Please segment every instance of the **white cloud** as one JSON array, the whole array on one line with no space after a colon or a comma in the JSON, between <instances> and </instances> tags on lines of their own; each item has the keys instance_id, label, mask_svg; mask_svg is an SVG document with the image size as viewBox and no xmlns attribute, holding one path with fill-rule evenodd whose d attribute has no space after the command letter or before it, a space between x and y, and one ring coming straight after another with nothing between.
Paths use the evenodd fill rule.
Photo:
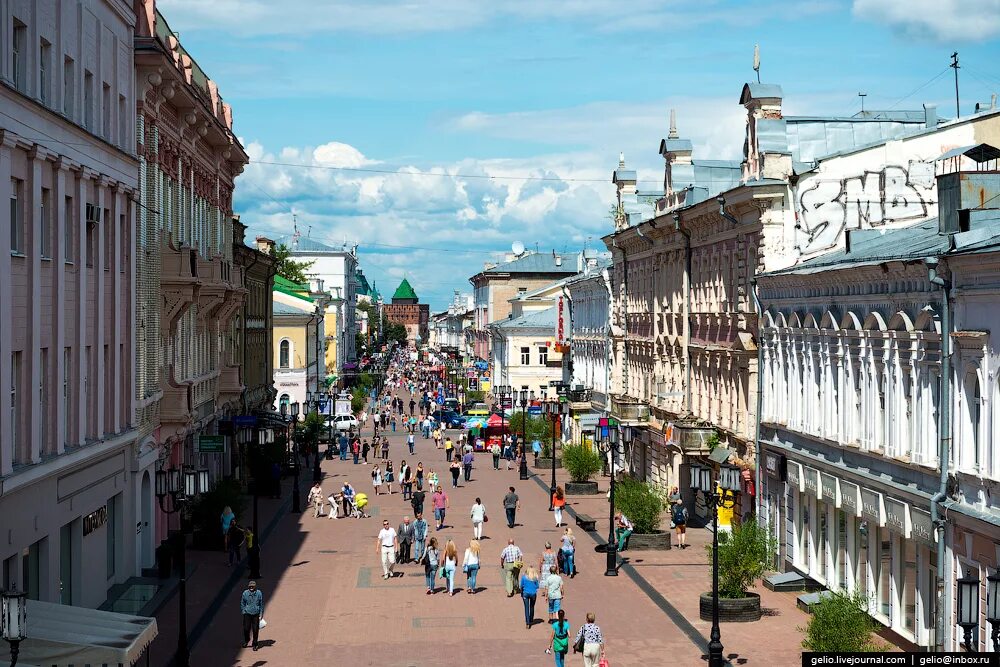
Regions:
<instances>
[{"instance_id":1,"label":"white cloud","mask_svg":"<svg viewBox=\"0 0 1000 667\"><path fill-rule=\"evenodd\" d=\"M858 17L875 22L884 23L913 37L943 42L954 42L981 41L1000 35L1000 0L854 0L853 13Z\"/></svg>"}]
</instances>

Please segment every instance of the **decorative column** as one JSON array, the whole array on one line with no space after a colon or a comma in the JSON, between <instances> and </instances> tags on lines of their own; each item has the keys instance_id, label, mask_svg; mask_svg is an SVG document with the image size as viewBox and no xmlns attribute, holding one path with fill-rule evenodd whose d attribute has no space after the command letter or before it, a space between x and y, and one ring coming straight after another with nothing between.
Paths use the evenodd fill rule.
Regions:
<instances>
[{"instance_id":1,"label":"decorative column","mask_svg":"<svg viewBox=\"0 0 1000 667\"><path fill-rule=\"evenodd\" d=\"M0 397L0 476L8 475L12 469L14 455L12 442L9 436L11 432L11 397L9 389L6 385L11 375L11 363L12 323L10 317L0 317L0 380ZM6 278L11 275L10 236L10 222L9 215L0 215L0 276L5 277L0 282L0 313L10 313L12 309L12 290L11 281ZM6 202L10 200L12 152L14 148L14 139L8 131L0 132L0 201ZM0 59L6 64L8 49L1 49ZM5 21L0 30L7 31L10 25L10 21ZM0 6L0 14L9 7L5 4Z\"/></svg>"}]
</instances>

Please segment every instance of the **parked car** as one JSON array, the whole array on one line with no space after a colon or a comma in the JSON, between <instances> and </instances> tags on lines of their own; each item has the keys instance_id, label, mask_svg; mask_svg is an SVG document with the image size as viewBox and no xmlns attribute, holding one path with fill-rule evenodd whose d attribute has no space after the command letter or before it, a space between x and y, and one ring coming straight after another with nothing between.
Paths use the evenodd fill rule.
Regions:
<instances>
[{"instance_id":1,"label":"parked car","mask_svg":"<svg viewBox=\"0 0 1000 667\"><path fill-rule=\"evenodd\" d=\"M342 432L352 430L358 431L359 427L359 421L352 415L338 415L333 417L333 422L337 430Z\"/></svg>"},{"instance_id":2,"label":"parked car","mask_svg":"<svg viewBox=\"0 0 1000 667\"><path fill-rule=\"evenodd\" d=\"M489 416L490 412L489 408L486 403L476 403L467 411L467 415L472 416Z\"/></svg>"},{"instance_id":3,"label":"parked car","mask_svg":"<svg viewBox=\"0 0 1000 667\"><path fill-rule=\"evenodd\" d=\"M461 406L457 398L445 398L443 406L446 410L448 410L459 413Z\"/></svg>"},{"instance_id":4,"label":"parked car","mask_svg":"<svg viewBox=\"0 0 1000 667\"><path fill-rule=\"evenodd\" d=\"M462 428L466 420L465 417L452 410L446 410L438 410L432 415L445 429L452 428Z\"/></svg>"}]
</instances>

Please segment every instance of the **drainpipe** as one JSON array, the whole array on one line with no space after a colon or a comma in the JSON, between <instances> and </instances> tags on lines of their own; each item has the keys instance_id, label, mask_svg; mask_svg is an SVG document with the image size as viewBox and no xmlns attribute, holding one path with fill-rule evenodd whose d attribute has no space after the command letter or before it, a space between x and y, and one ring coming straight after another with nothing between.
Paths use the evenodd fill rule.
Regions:
<instances>
[{"instance_id":1,"label":"drainpipe","mask_svg":"<svg viewBox=\"0 0 1000 667\"><path fill-rule=\"evenodd\" d=\"M761 332L763 310L759 299L757 278L753 277L751 281L751 291L757 316L757 385L756 408L754 431L755 455L755 473L756 507L758 519L763 515L761 507L762 499L762 455L760 442L761 428L764 365L763 360L763 339Z\"/></svg>"},{"instance_id":2,"label":"drainpipe","mask_svg":"<svg viewBox=\"0 0 1000 667\"><path fill-rule=\"evenodd\" d=\"M740 225L741 221L730 214L725 210L725 196L719 195L716 199L719 205L719 214L725 219L735 225Z\"/></svg>"},{"instance_id":3,"label":"drainpipe","mask_svg":"<svg viewBox=\"0 0 1000 667\"><path fill-rule=\"evenodd\" d=\"M946 582L944 577L946 551L945 532L945 520L941 511L941 504L947 497L948 473L948 462L950 457L951 435L951 418L950 414L951 398L951 309L950 294L951 282L938 273L939 257L928 257L924 261L928 268L929 283L940 286L942 297L941 334L941 384L938 432L939 440L939 467L940 471L939 490L932 496L930 509L932 522L937 532L937 564L935 580L936 590L935 649L939 652L944 651L946 620L949 616L945 591Z\"/></svg>"},{"instance_id":4,"label":"drainpipe","mask_svg":"<svg viewBox=\"0 0 1000 667\"><path fill-rule=\"evenodd\" d=\"M610 310L609 311L607 321L607 326L606 341L607 339L605 366L605 383L604 387L605 405L605 410L609 411L610 407L611 368L613 363L613 355L611 342L612 332ZM608 304L613 303L613 294L611 288L610 275L609 270L606 268L601 271L602 280L609 296Z\"/></svg>"},{"instance_id":5,"label":"drainpipe","mask_svg":"<svg viewBox=\"0 0 1000 667\"><path fill-rule=\"evenodd\" d=\"M691 243L690 234L682 228L679 213L673 213L674 229L685 237L685 261L683 282L684 308L684 324L683 329L685 364L685 382L684 386L685 396L684 406L686 414L691 414L691 369L690 346L690 323L691 319L690 310Z\"/></svg>"}]
</instances>

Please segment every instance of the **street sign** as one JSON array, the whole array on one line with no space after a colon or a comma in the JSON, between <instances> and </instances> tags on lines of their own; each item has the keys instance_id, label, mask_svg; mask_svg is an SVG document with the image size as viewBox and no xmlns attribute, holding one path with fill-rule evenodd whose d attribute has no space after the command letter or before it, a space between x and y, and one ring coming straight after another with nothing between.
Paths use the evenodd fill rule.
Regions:
<instances>
[{"instance_id":1,"label":"street sign","mask_svg":"<svg viewBox=\"0 0 1000 667\"><path fill-rule=\"evenodd\" d=\"M224 453L226 449L225 446L225 436L221 435L199 435L198 449L199 453Z\"/></svg>"},{"instance_id":2,"label":"street sign","mask_svg":"<svg viewBox=\"0 0 1000 667\"><path fill-rule=\"evenodd\" d=\"M257 420L256 416L252 415L240 415L234 417L233 421L236 427L251 427L256 426Z\"/></svg>"}]
</instances>

